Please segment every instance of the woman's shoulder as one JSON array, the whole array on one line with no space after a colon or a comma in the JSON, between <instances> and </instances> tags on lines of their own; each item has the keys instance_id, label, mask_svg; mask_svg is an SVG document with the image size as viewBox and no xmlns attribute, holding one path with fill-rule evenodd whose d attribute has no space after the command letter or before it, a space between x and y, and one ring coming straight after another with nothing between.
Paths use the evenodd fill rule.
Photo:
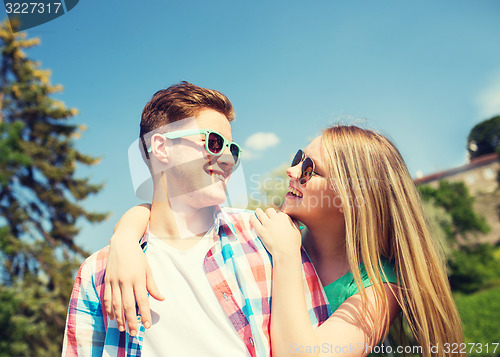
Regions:
<instances>
[{"instance_id":1,"label":"woman's shoulder","mask_svg":"<svg viewBox=\"0 0 500 357\"><path fill-rule=\"evenodd\" d=\"M382 282L385 283L398 283L396 269L394 263L383 257L381 257L381 264L379 270ZM362 262L359 267L360 274L362 286L366 288L372 285L372 281L370 279L367 271L364 262ZM359 290L355 282L354 275L353 277L352 272L350 272L352 277L352 283L350 287L352 294L359 292Z\"/></svg>"},{"instance_id":2,"label":"woman's shoulder","mask_svg":"<svg viewBox=\"0 0 500 357\"><path fill-rule=\"evenodd\" d=\"M324 289L328 296L332 296L334 295L342 301L359 292L359 289L357 285L352 271L350 271L333 282L327 285ZM394 263L384 258L381 258L380 274L382 282L387 283L397 283L397 275ZM365 264L362 262L359 266L361 285L365 288L371 287L372 283L367 272Z\"/></svg>"}]
</instances>

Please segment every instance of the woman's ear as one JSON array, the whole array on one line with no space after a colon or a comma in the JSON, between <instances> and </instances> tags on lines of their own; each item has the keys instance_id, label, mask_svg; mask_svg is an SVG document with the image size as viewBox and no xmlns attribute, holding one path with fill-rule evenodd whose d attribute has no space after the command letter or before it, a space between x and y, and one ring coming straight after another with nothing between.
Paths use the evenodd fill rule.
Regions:
<instances>
[{"instance_id":1,"label":"woman's ear","mask_svg":"<svg viewBox=\"0 0 500 357\"><path fill-rule=\"evenodd\" d=\"M166 140L167 140L163 135L159 134L154 134L151 138L151 154L155 156L157 160L158 160L163 163L168 163L168 149Z\"/></svg>"}]
</instances>

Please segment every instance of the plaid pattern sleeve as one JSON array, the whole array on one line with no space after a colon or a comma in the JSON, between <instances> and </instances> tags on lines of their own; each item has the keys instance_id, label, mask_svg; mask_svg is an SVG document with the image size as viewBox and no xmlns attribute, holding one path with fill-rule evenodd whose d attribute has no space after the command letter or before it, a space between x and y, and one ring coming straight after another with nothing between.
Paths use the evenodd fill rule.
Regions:
<instances>
[{"instance_id":1,"label":"plaid pattern sleeve","mask_svg":"<svg viewBox=\"0 0 500 357\"><path fill-rule=\"evenodd\" d=\"M77 275L70 300L63 343L62 356L68 357L79 356L140 356L140 347L144 332L144 327L139 323L140 329L138 336L132 337L128 333L119 331L116 324L116 320L109 320L102 303L104 295L104 278L109 250L109 246L88 257L80 268Z\"/></svg>"},{"instance_id":2,"label":"plaid pattern sleeve","mask_svg":"<svg viewBox=\"0 0 500 357\"><path fill-rule=\"evenodd\" d=\"M106 321L95 282L99 275L99 272L103 274L109 249L105 248L86 259L79 269L75 282L70 300L63 344L62 356L101 356L103 352L106 330Z\"/></svg>"},{"instance_id":3,"label":"plaid pattern sleeve","mask_svg":"<svg viewBox=\"0 0 500 357\"><path fill-rule=\"evenodd\" d=\"M304 289L306 296L306 301L311 322L313 324L313 328L316 328L326 321L332 313L332 311L321 283L314 267L303 247L301 250L303 270Z\"/></svg>"}]
</instances>

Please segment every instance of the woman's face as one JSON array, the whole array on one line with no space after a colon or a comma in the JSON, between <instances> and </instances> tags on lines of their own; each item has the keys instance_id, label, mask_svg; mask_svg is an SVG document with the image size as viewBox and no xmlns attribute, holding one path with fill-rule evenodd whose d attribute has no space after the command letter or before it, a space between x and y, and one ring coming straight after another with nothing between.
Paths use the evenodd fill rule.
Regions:
<instances>
[{"instance_id":1,"label":"woman's face","mask_svg":"<svg viewBox=\"0 0 500 357\"><path fill-rule=\"evenodd\" d=\"M330 220L333 218L332 213L336 216L342 215L340 208L342 207L341 200L329 183L328 176L328 165L324 159L321 135L311 142L304 151L305 155L311 159L314 163L314 173L306 183L302 184L299 181L302 174L302 169L303 161L288 169L287 173L290 178L289 187L289 192L286 194L285 201L282 207L282 211L307 225L326 218Z\"/></svg>"}]
</instances>

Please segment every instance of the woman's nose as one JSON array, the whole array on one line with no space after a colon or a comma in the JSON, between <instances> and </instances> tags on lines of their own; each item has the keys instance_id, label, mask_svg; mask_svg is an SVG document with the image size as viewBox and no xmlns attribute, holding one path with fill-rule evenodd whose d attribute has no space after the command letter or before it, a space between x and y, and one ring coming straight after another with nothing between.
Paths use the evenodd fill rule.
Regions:
<instances>
[{"instance_id":1,"label":"woman's nose","mask_svg":"<svg viewBox=\"0 0 500 357\"><path fill-rule=\"evenodd\" d=\"M299 178L301 163L300 163L296 165L288 168L286 171L287 175L292 179L299 179Z\"/></svg>"}]
</instances>

